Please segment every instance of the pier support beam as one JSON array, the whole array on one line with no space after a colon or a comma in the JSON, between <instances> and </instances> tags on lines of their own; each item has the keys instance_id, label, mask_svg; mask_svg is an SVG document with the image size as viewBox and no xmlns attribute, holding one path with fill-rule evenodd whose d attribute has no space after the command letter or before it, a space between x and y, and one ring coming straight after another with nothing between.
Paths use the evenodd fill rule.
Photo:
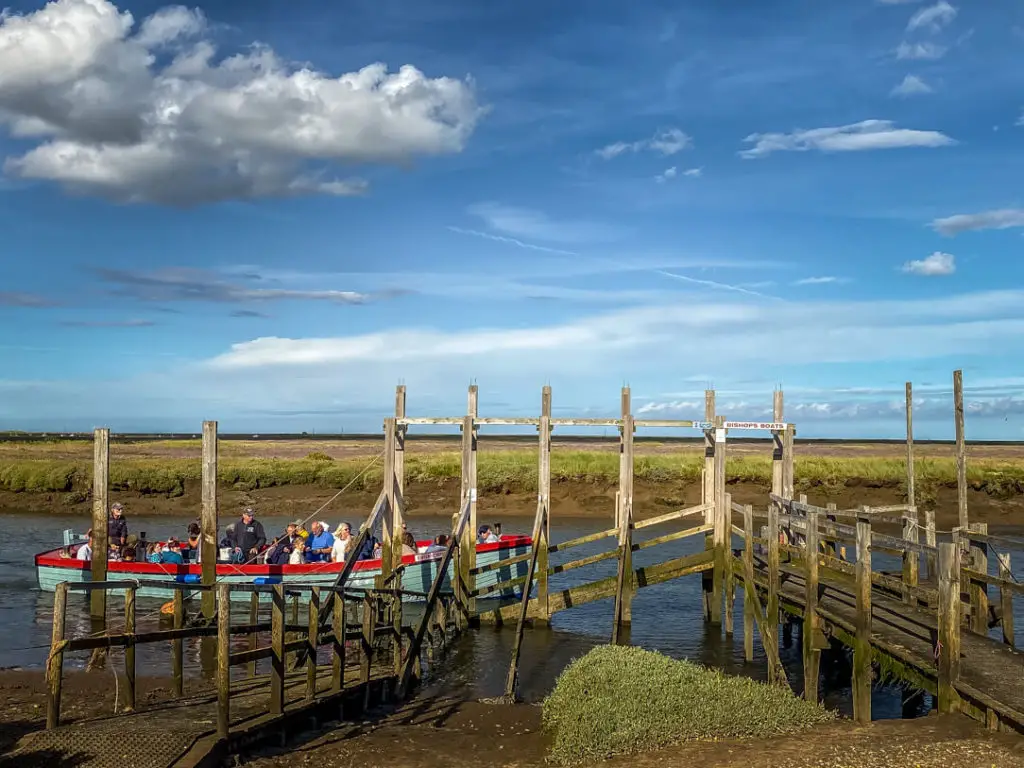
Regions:
<instances>
[{"instance_id":1,"label":"pier support beam","mask_svg":"<svg viewBox=\"0 0 1024 768\"><path fill-rule=\"evenodd\" d=\"M99 428L94 431L94 461L93 484L91 581L96 582L106 581L107 576L108 554L108 525L107 521L109 505L109 440L110 432L108 428ZM90 613L92 620L105 621L106 605L106 591L101 589L91 591L90 602Z\"/></svg>"},{"instance_id":2,"label":"pier support beam","mask_svg":"<svg viewBox=\"0 0 1024 768\"><path fill-rule=\"evenodd\" d=\"M938 712L942 714L959 711L959 696L955 688L960 672L960 634L961 612L960 583L960 548L958 542L938 544L938 575L939 579L938 598Z\"/></svg>"},{"instance_id":3,"label":"pier support beam","mask_svg":"<svg viewBox=\"0 0 1024 768\"><path fill-rule=\"evenodd\" d=\"M953 377L956 446L956 458L959 526L966 531L969 524L967 502L966 462L962 370L954 370Z\"/></svg>"},{"instance_id":4,"label":"pier support beam","mask_svg":"<svg viewBox=\"0 0 1024 768\"><path fill-rule=\"evenodd\" d=\"M713 534L714 560L711 609L709 619L711 624L717 625L722 623L723 599L730 516L725 488L726 435L724 415L717 415L714 421L715 425L713 474L714 484Z\"/></svg>"},{"instance_id":5,"label":"pier support beam","mask_svg":"<svg viewBox=\"0 0 1024 768\"><path fill-rule=\"evenodd\" d=\"M715 452L716 448L713 430L705 430L705 459L703 473L702 504L714 503L715 497ZM703 615L706 622L712 622L714 598L714 573L705 571L702 575ZM715 390L705 390L705 422L715 422L716 399ZM705 525L713 525L715 517L715 508L705 510ZM714 550L714 534L709 532L705 537L705 550Z\"/></svg>"},{"instance_id":6,"label":"pier support beam","mask_svg":"<svg viewBox=\"0 0 1024 768\"><path fill-rule=\"evenodd\" d=\"M621 583L621 604L616 615L616 621L623 626L631 626L631 607L634 593L632 559L632 525L634 457L634 434L635 430L631 408L631 395L629 387L623 387L621 394L622 422L620 443L621 447L620 462L619 513L618 517L620 554L620 575L625 574Z\"/></svg>"},{"instance_id":7,"label":"pier support beam","mask_svg":"<svg viewBox=\"0 0 1024 768\"><path fill-rule=\"evenodd\" d=\"M854 718L857 722L866 723L871 722L871 699L872 679L871 650L871 614L872 610L871 595L872 560L871 555L871 523L868 517L858 517L856 525L856 562L855 571L856 617L852 686Z\"/></svg>"},{"instance_id":8,"label":"pier support beam","mask_svg":"<svg viewBox=\"0 0 1024 768\"><path fill-rule=\"evenodd\" d=\"M907 488L906 493L908 506L916 506L913 425L913 406L912 383L906 381L906 445L907 455L906 464Z\"/></svg>"},{"instance_id":9,"label":"pier support beam","mask_svg":"<svg viewBox=\"0 0 1024 768\"><path fill-rule=\"evenodd\" d=\"M201 583L210 588L203 591L201 598L201 609L205 619L213 619L216 609L216 594L212 587L216 581L217 544L218 530L217 466L218 460L218 422L209 420L203 422L202 443L202 461L201 476L202 502L200 526L201 530Z\"/></svg>"},{"instance_id":10,"label":"pier support beam","mask_svg":"<svg viewBox=\"0 0 1024 768\"><path fill-rule=\"evenodd\" d=\"M476 579L472 572L476 565L476 541L478 525L477 506L477 450L478 436L476 422L478 415L478 388L475 384L468 387L467 414L464 418L462 430L462 494L460 510L468 500L470 504L469 523L464 527L460 547L459 572L467 593L464 609L470 622L474 623L478 620L476 616L476 598L471 596L475 589Z\"/></svg>"},{"instance_id":11,"label":"pier support beam","mask_svg":"<svg viewBox=\"0 0 1024 768\"><path fill-rule=\"evenodd\" d=\"M813 703L818 703L819 674L822 643L818 642L821 634L821 621L818 611L819 583L819 540L818 513L810 510L807 514L806 548L807 567L804 620L801 634L804 674L804 699Z\"/></svg>"},{"instance_id":12,"label":"pier support beam","mask_svg":"<svg viewBox=\"0 0 1024 768\"><path fill-rule=\"evenodd\" d=\"M384 486L383 490L387 498L388 508L382 522L382 558L380 578L384 581L393 574L395 568L401 563L402 553L402 511L398 505L396 492L398 489L395 468L397 449L397 433L398 429L395 418L389 417L384 419L384 461L383 474Z\"/></svg>"},{"instance_id":13,"label":"pier support beam","mask_svg":"<svg viewBox=\"0 0 1024 768\"><path fill-rule=\"evenodd\" d=\"M537 593L538 611L541 618L535 620L537 624L550 622L549 592L548 580L550 533L551 439L552 428L550 422L551 417L552 393L550 385L542 388L541 415L538 427L538 504L543 507L544 523L540 531L540 540L535 544L539 549L537 561ZM530 589L528 584L525 589Z\"/></svg>"}]
</instances>

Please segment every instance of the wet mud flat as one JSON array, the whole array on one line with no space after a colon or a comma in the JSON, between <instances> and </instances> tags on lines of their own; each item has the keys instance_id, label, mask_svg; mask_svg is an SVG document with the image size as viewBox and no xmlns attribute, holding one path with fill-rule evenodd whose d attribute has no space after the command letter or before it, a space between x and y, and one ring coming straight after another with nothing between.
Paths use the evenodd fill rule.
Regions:
<instances>
[{"instance_id":1,"label":"wet mud flat","mask_svg":"<svg viewBox=\"0 0 1024 768\"><path fill-rule=\"evenodd\" d=\"M398 709L359 723L345 723L327 733L304 735L289 747L252 757L244 763L252 768L284 768L298 765L325 768L471 768L551 768L545 760L547 741L541 727L541 707L527 704L508 705L439 697L414 699ZM946 715L907 720L885 720L861 727L846 719L802 733L767 739L683 743L642 755L623 756L587 765L608 768L688 768L694 765L711 768L956 768L1024 768L1024 737L991 733L964 717Z\"/></svg>"}]
</instances>

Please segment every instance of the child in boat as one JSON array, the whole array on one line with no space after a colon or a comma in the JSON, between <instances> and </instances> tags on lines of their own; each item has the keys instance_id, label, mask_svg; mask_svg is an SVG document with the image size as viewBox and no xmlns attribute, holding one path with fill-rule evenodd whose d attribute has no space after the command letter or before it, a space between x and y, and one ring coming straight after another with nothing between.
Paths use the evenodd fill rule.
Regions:
<instances>
[{"instance_id":1,"label":"child in boat","mask_svg":"<svg viewBox=\"0 0 1024 768\"><path fill-rule=\"evenodd\" d=\"M89 529L86 534L87 542L79 546L76 554L76 558L81 561L91 561L93 540L92 537L92 529Z\"/></svg>"},{"instance_id":2,"label":"child in boat","mask_svg":"<svg viewBox=\"0 0 1024 768\"><path fill-rule=\"evenodd\" d=\"M300 537L293 542L291 554L288 561L290 565L306 564L305 552L306 548L306 541Z\"/></svg>"}]
</instances>

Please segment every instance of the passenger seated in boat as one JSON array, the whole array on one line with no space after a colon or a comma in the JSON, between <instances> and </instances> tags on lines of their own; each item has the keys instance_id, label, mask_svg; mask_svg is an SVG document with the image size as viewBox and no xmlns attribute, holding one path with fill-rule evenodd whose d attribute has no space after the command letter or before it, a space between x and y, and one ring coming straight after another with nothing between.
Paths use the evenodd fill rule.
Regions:
<instances>
[{"instance_id":1,"label":"passenger seated in boat","mask_svg":"<svg viewBox=\"0 0 1024 768\"><path fill-rule=\"evenodd\" d=\"M293 548L291 541L286 535L275 539L264 553L264 562L268 565L285 565L289 563Z\"/></svg>"},{"instance_id":2,"label":"passenger seated in boat","mask_svg":"<svg viewBox=\"0 0 1024 768\"><path fill-rule=\"evenodd\" d=\"M231 536L231 541L229 545L232 550L231 561L235 563L253 562L255 558L266 543L266 536L262 524L255 517L255 511L251 506L243 509L240 524L236 523Z\"/></svg>"},{"instance_id":3,"label":"passenger seated in boat","mask_svg":"<svg viewBox=\"0 0 1024 768\"><path fill-rule=\"evenodd\" d=\"M108 545L108 562L120 562L122 559L122 544L112 541Z\"/></svg>"},{"instance_id":4,"label":"passenger seated in boat","mask_svg":"<svg viewBox=\"0 0 1024 768\"><path fill-rule=\"evenodd\" d=\"M135 562L136 558L136 547L129 544L124 546L121 550L121 560L124 562Z\"/></svg>"},{"instance_id":5,"label":"passenger seated in boat","mask_svg":"<svg viewBox=\"0 0 1024 768\"><path fill-rule=\"evenodd\" d=\"M92 529L89 529L86 533L87 541L78 547L76 558L81 561L91 561L92 554L93 534Z\"/></svg>"},{"instance_id":6,"label":"passenger seated in boat","mask_svg":"<svg viewBox=\"0 0 1024 768\"><path fill-rule=\"evenodd\" d=\"M198 558L201 547L200 541L201 533L200 525L194 521L188 525L187 545L186 550L183 554L187 555L187 558L192 561L198 562Z\"/></svg>"},{"instance_id":7,"label":"passenger seated in boat","mask_svg":"<svg viewBox=\"0 0 1024 768\"><path fill-rule=\"evenodd\" d=\"M416 555L417 553L416 543L412 533L406 530L402 534L401 540L402 542L402 555Z\"/></svg>"},{"instance_id":8,"label":"passenger seated in boat","mask_svg":"<svg viewBox=\"0 0 1024 768\"><path fill-rule=\"evenodd\" d=\"M112 505L110 509L110 517L108 520L108 542L121 546L127 543L128 529L127 521L123 516L123 505L118 502Z\"/></svg>"},{"instance_id":9,"label":"passenger seated in boat","mask_svg":"<svg viewBox=\"0 0 1024 768\"><path fill-rule=\"evenodd\" d=\"M438 534L429 546L424 550L424 554L429 554L446 551L449 538L447 534Z\"/></svg>"},{"instance_id":10,"label":"passenger seated in boat","mask_svg":"<svg viewBox=\"0 0 1024 768\"><path fill-rule=\"evenodd\" d=\"M307 562L328 562L331 555L334 542L334 537L332 534L321 521L316 521L312 527L312 534L307 541L307 549L306 558Z\"/></svg>"},{"instance_id":11,"label":"passenger seated in boat","mask_svg":"<svg viewBox=\"0 0 1024 768\"><path fill-rule=\"evenodd\" d=\"M494 534L489 526L485 524L480 527L479 532L478 543L495 543L499 542L498 536Z\"/></svg>"},{"instance_id":12,"label":"passenger seated in boat","mask_svg":"<svg viewBox=\"0 0 1024 768\"><path fill-rule=\"evenodd\" d=\"M177 565L184 564L184 559L181 554L179 542L173 537L170 537L164 545L157 543L151 543L147 549L147 562L158 564L173 564Z\"/></svg>"},{"instance_id":13,"label":"passenger seated in boat","mask_svg":"<svg viewBox=\"0 0 1024 768\"><path fill-rule=\"evenodd\" d=\"M339 563L345 561L351 551L355 541L351 534L351 525L347 522L343 522L339 524L334 532L334 542L332 546L331 557L331 562Z\"/></svg>"},{"instance_id":14,"label":"passenger seated in boat","mask_svg":"<svg viewBox=\"0 0 1024 768\"><path fill-rule=\"evenodd\" d=\"M306 541L300 537L296 539L292 546L288 561L289 565L298 565L306 563Z\"/></svg>"}]
</instances>

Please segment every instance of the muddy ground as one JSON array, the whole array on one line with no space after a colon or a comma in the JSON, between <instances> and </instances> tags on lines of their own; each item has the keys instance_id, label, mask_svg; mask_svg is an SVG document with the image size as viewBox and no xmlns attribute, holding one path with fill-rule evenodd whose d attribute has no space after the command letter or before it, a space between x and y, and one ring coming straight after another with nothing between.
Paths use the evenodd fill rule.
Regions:
<instances>
[{"instance_id":1,"label":"muddy ground","mask_svg":"<svg viewBox=\"0 0 1024 768\"><path fill-rule=\"evenodd\" d=\"M223 488L219 492L221 519L237 515L244 506L255 505L262 516L279 514L303 519L337 494L337 490L312 486L292 485L245 491ZM613 519L616 485L591 483L561 482L552 484L552 519ZM637 481L634 487L634 516L643 519L701 502L699 484L648 483ZM189 520L198 517L202 505L198 484L186 487L184 495L174 498L155 494L115 493L110 500L124 502L127 516L167 515ZM536 510L536 492L480 493L477 512L481 522L504 522L507 533L528 526ZM406 488L407 517L411 518L449 516L458 511L459 480L450 480L440 484L412 483ZM64 493L16 493L0 490L0 513L62 514L88 520L91 508L89 500L69 505ZM971 522L988 522L991 532L1024 525L1024 497L1000 499L983 492L968 490L968 505ZM879 488L860 485L827 492L807 489L809 501L820 505L834 501L841 510L863 504L876 506L906 503L899 488ZM329 504L324 514L332 520L340 517L355 521L366 517L377 497L377 492L347 491ZM958 521L956 489L939 488L934 503L937 529L949 531ZM728 483L727 488L734 502L764 507L769 487L751 483Z\"/></svg>"},{"instance_id":2,"label":"muddy ground","mask_svg":"<svg viewBox=\"0 0 1024 768\"><path fill-rule=\"evenodd\" d=\"M327 732L301 734L284 750L268 750L245 761L252 768L294 768L301 765L328 768L543 768L548 741L541 728L540 707L528 705L510 706L422 695L393 710L376 711L360 722L342 724ZM671 768L700 765L706 768L989 768L1024 768L1024 739L1016 735L996 734L961 716L931 716L914 720L877 721L866 727L844 720L799 734L768 739L680 744L644 755L615 758L600 764L603 768ZM45 687L42 671L0 670L0 767L15 768L16 761L3 757L24 734L42 727L45 720ZM109 715L114 700L108 670L67 673L64 678L63 715L69 719ZM164 700L170 687L167 680L139 678L140 703Z\"/></svg>"}]
</instances>

